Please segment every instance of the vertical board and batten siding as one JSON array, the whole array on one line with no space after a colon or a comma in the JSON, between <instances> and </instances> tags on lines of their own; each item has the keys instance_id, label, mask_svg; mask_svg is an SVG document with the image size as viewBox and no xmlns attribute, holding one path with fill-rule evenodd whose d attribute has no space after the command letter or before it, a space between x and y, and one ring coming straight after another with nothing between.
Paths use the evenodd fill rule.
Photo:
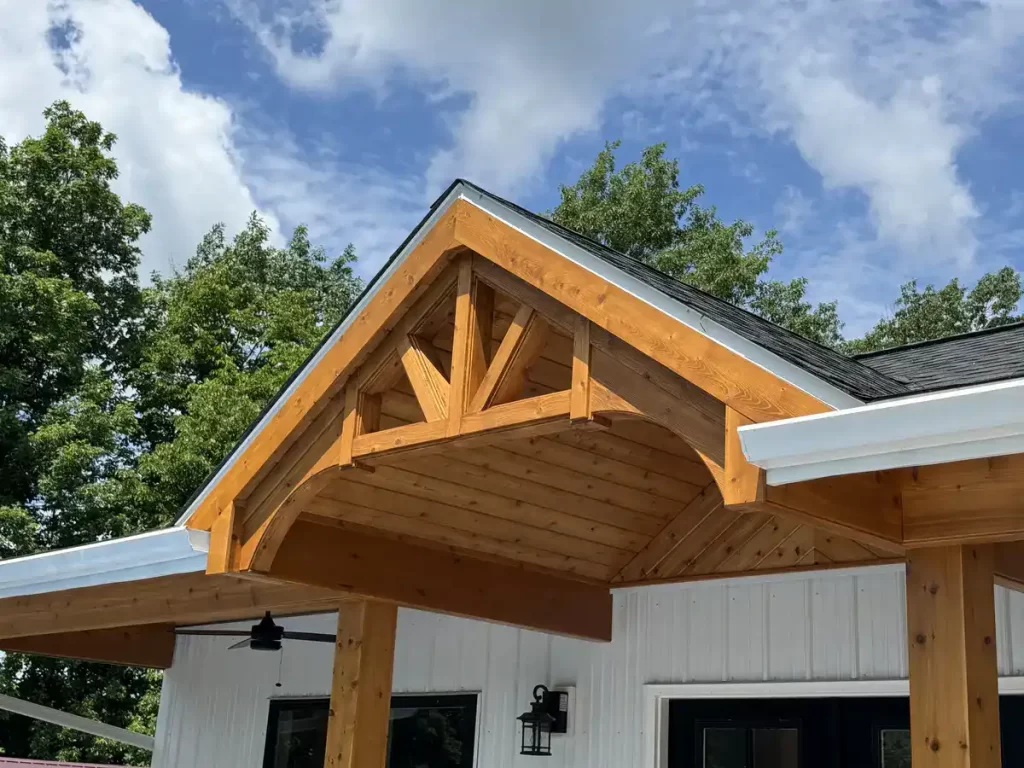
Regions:
<instances>
[{"instance_id":1,"label":"vertical board and batten siding","mask_svg":"<svg viewBox=\"0 0 1024 768\"><path fill-rule=\"evenodd\" d=\"M400 610L394 674L395 693L479 691L477 761L479 768L517 768L535 764L517 753L516 716L526 709L534 684L575 685L575 713L572 735L556 738L552 768L640 767L644 759L644 684L882 679L907 677L903 572L893 567L851 574L736 580L620 590L615 593L613 642L606 644L589 643L491 624L408 610ZM179 638L174 666L166 674L159 716L154 768L260 768L265 740L270 697L326 696L330 687L333 646L302 643L287 644L283 656L243 650L227 651L223 638ZM999 664L1003 676L1024 674L1024 595L997 589ZM334 617L320 616L283 620L289 627L334 632ZM282 686L277 687L279 660Z\"/></svg>"}]
</instances>

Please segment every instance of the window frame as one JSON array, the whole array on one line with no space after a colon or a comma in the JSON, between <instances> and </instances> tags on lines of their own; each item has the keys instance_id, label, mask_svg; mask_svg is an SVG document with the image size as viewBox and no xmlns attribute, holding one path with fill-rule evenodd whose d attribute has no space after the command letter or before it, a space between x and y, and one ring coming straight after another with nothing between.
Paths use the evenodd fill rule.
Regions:
<instances>
[{"instance_id":1,"label":"window frame","mask_svg":"<svg viewBox=\"0 0 1024 768\"><path fill-rule=\"evenodd\" d=\"M398 705L403 707L424 708L463 707L469 711L472 717L472 727L468 729L472 765L478 765L478 744L480 729L479 709L480 697L479 692L462 692L439 693L393 693L390 700L389 711ZM269 699L266 736L261 764L262 768L273 768L272 761L277 740L279 720L282 711L292 707L315 707L320 706L329 710L330 698L326 696L288 696Z\"/></svg>"}]
</instances>

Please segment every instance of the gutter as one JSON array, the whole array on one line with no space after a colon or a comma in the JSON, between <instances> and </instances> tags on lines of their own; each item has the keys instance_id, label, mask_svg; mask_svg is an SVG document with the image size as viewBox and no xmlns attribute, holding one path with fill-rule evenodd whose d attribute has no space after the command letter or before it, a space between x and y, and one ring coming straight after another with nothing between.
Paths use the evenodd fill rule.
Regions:
<instances>
[{"instance_id":1,"label":"gutter","mask_svg":"<svg viewBox=\"0 0 1024 768\"><path fill-rule=\"evenodd\" d=\"M766 482L773 486L820 478L913 466L935 464L1024 452L1024 378L896 399L828 413L742 427L738 431L743 451L749 463L766 470Z\"/></svg>"},{"instance_id":2,"label":"gutter","mask_svg":"<svg viewBox=\"0 0 1024 768\"><path fill-rule=\"evenodd\" d=\"M154 737L107 724L52 708L15 698L0 693L0 709L107 739L131 745L150 752L154 751L155 745Z\"/></svg>"},{"instance_id":3,"label":"gutter","mask_svg":"<svg viewBox=\"0 0 1024 768\"><path fill-rule=\"evenodd\" d=\"M0 561L0 598L14 597L196 572L205 572L209 545L209 532L174 527L82 546Z\"/></svg>"}]
</instances>

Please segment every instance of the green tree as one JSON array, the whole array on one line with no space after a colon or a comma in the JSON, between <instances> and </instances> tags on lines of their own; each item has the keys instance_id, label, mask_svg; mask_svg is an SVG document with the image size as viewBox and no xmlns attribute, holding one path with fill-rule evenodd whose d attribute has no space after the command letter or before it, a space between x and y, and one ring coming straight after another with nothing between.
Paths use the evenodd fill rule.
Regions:
<instances>
[{"instance_id":1,"label":"green tree","mask_svg":"<svg viewBox=\"0 0 1024 768\"><path fill-rule=\"evenodd\" d=\"M152 287L140 290L135 272L138 256L136 241L150 221L139 207L123 204L108 187L118 172L111 154L114 138L61 102L47 111L47 132L39 139L29 139L0 156L0 434L0 471L20 473L21 488L0 488L0 558L80 544L166 525L350 304L361 286L352 273L353 249L330 261L300 226L284 248L275 247L265 222L256 216L229 242L223 226L214 226L181 271L166 277L154 276ZM160 676L142 670L6 654L0 660L0 691L124 727L153 729ZM0 754L67 760L144 764L149 756L137 750L14 715L0 714Z\"/></svg>"},{"instance_id":2,"label":"green tree","mask_svg":"<svg viewBox=\"0 0 1024 768\"><path fill-rule=\"evenodd\" d=\"M879 321L877 325L862 338L848 343L845 349L851 353L863 353L1003 325L1021 320L1018 309L1022 294L1021 276L1009 266L994 272L987 273L969 290L955 278L939 290L930 284L920 291L915 280L902 286L891 315Z\"/></svg>"},{"instance_id":3,"label":"green tree","mask_svg":"<svg viewBox=\"0 0 1024 768\"><path fill-rule=\"evenodd\" d=\"M705 190L699 185L680 188L678 160L666 160L664 143L646 147L639 162L629 163L617 171L615 154L620 142L607 144L574 185L561 187L561 202L550 214L554 221L646 263L675 278L755 313L820 343L834 345L840 341L841 324L834 302L813 306L805 300L806 280L797 279L787 283L763 279L773 259L783 252L775 230L766 231L764 238L747 248L755 228L741 219L728 225L720 220L714 207L703 207L698 203Z\"/></svg>"},{"instance_id":4,"label":"green tree","mask_svg":"<svg viewBox=\"0 0 1024 768\"><path fill-rule=\"evenodd\" d=\"M45 111L45 133L9 148L0 138L0 475L5 478L0 490L0 541L17 538L25 523L10 509L34 496L36 471L29 438L50 406L75 390L82 381L87 360L114 367L123 357L140 297L136 272L139 259L138 238L150 228L150 217L139 205L124 204L110 186L118 171L110 153L116 138L64 102L57 102Z\"/></svg>"}]
</instances>

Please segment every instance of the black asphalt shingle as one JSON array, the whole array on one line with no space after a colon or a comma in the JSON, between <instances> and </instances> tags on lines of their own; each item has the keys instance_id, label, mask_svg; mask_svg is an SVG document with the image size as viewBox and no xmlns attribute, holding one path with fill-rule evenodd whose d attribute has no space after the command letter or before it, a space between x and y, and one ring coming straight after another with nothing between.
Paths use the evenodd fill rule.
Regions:
<instances>
[{"instance_id":1,"label":"black asphalt shingle","mask_svg":"<svg viewBox=\"0 0 1024 768\"><path fill-rule=\"evenodd\" d=\"M918 393L987 383L1024 376L1024 322L890 349L856 356L858 361L891 378L903 382L910 392Z\"/></svg>"}]
</instances>

